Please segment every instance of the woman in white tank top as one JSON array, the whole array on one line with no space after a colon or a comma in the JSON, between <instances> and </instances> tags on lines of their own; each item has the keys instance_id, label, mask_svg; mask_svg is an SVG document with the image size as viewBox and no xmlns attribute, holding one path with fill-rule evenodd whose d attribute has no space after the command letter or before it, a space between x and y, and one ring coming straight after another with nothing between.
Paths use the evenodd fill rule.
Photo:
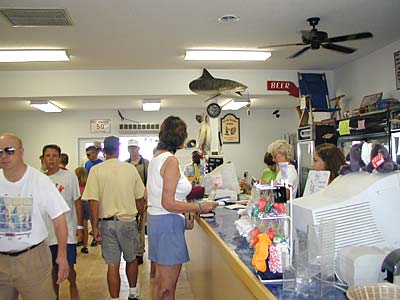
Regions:
<instances>
[{"instance_id":1,"label":"woman in white tank top","mask_svg":"<svg viewBox=\"0 0 400 300\"><path fill-rule=\"evenodd\" d=\"M155 279L153 296L155 300L175 300L175 291L182 264L189 261L189 257L184 236L184 219L182 213L187 212L208 212L216 208L217 202L186 203L186 196L191 190L191 184L184 175L175 156L175 152L182 148L187 137L187 128L185 122L178 117L170 116L163 121L159 134L159 143L155 155L148 168L147 192L148 198L148 232L149 260L155 263L156 267Z\"/></svg>"}]
</instances>

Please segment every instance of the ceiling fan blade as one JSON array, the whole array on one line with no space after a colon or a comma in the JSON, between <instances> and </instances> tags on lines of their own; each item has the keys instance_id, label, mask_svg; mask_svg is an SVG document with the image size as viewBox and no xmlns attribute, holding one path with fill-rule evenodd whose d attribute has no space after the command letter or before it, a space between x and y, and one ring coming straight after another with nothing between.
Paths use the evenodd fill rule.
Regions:
<instances>
[{"instance_id":1,"label":"ceiling fan blade","mask_svg":"<svg viewBox=\"0 0 400 300\"><path fill-rule=\"evenodd\" d=\"M304 48L299 51L298 51L292 55L287 58L290 59L295 58L299 56L311 48L311 46L308 46Z\"/></svg>"},{"instance_id":2,"label":"ceiling fan blade","mask_svg":"<svg viewBox=\"0 0 400 300\"><path fill-rule=\"evenodd\" d=\"M283 44L273 45L257 47L259 49L278 48L279 47L298 46L303 46L307 44L301 43L291 43L289 44Z\"/></svg>"},{"instance_id":3,"label":"ceiling fan blade","mask_svg":"<svg viewBox=\"0 0 400 300\"><path fill-rule=\"evenodd\" d=\"M321 45L323 48L336 51L348 54L350 54L356 51L356 49L348 47L345 47L340 45L329 43L325 43L327 44L321 44Z\"/></svg>"},{"instance_id":4,"label":"ceiling fan blade","mask_svg":"<svg viewBox=\"0 0 400 300\"><path fill-rule=\"evenodd\" d=\"M364 32L360 33L352 34L347 35L328 38L327 42L330 43L334 43L348 41L362 39L368 38L372 38L373 36L373 34L369 32Z\"/></svg>"}]
</instances>

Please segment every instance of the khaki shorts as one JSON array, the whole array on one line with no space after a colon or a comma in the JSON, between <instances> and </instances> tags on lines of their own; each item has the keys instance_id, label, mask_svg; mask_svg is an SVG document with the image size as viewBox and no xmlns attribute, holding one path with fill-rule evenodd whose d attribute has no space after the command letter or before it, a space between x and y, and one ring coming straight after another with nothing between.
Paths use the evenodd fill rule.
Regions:
<instances>
[{"instance_id":1,"label":"khaki shorts","mask_svg":"<svg viewBox=\"0 0 400 300\"><path fill-rule=\"evenodd\" d=\"M20 294L24 300L54 300L56 297L53 289L52 276L52 269L51 254L48 246L44 243L32 249L17 256L11 256L0 254L0 300L18 300L18 294Z\"/></svg>"},{"instance_id":2,"label":"khaki shorts","mask_svg":"<svg viewBox=\"0 0 400 300\"><path fill-rule=\"evenodd\" d=\"M139 237L136 220L130 222L126 222L115 220L110 220L106 221L100 221L100 228L103 240L102 241L102 253L106 264L119 264L121 259L121 252L125 261L129 263L136 259L138 249Z\"/></svg>"}]
</instances>

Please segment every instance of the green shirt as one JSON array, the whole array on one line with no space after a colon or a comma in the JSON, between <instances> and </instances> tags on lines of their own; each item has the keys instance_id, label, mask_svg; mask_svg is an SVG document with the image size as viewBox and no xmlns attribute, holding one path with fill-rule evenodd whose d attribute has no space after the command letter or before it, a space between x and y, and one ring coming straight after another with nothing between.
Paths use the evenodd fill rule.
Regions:
<instances>
[{"instance_id":1,"label":"green shirt","mask_svg":"<svg viewBox=\"0 0 400 300\"><path fill-rule=\"evenodd\" d=\"M271 182L271 181L276 179L277 173L273 171L270 168L266 167L268 168L264 169L261 178L261 180L265 182Z\"/></svg>"}]
</instances>

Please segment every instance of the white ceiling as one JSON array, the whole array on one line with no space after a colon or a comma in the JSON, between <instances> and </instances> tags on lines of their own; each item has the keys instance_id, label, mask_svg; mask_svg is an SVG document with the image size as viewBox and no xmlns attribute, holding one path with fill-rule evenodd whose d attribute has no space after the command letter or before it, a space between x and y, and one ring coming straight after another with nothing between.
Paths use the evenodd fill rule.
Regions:
<instances>
[{"instance_id":1,"label":"white ceiling","mask_svg":"<svg viewBox=\"0 0 400 300\"><path fill-rule=\"evenodd\" d=\"M114 0L64 0L1 0L0 8L62 8L67 10L73 25L69 27L12 27L4 17L0 16L0 49L25 48L44 48L67 49L71 57L71 62L55 63L0 63L0 71L55 70L187 69L255 69L278 70L332 70L361 57L400 39L400 0L238 0L205 0L201 1L185 0L150 0L142 1ZM322 19L317 28L328 32L329 37L367 31L374 33L374 38L342 43L340 44L359 49L355 53L348 55L324 49L309 51L295 59L285 59L301 47L274 48L270 59L265 62L189 62L183 60L185 49L217 48L234 49L256 49L260 46L276 44L301 42L301 30L310 30L305 19L316 15ZM116 102L122 107L132 107L132 97L105 98L98 106L102 109L115 108ZM91 98L59 97L56 101L70 103L69 107L74 107L73 102L80 101L78 107L82 108L94 102ZM179 107L188 97L165 97L165 107ZM0 92L0 98L10 111L16 106L26 106L21 101L27 99L5 99ZM241 17L238 23L222 23L218 21L219 16L233 14ZM203 107L203 96L192 96L193 107ZM156 89L153 94L160 96Z\"/></svg>"}]
</instances>

